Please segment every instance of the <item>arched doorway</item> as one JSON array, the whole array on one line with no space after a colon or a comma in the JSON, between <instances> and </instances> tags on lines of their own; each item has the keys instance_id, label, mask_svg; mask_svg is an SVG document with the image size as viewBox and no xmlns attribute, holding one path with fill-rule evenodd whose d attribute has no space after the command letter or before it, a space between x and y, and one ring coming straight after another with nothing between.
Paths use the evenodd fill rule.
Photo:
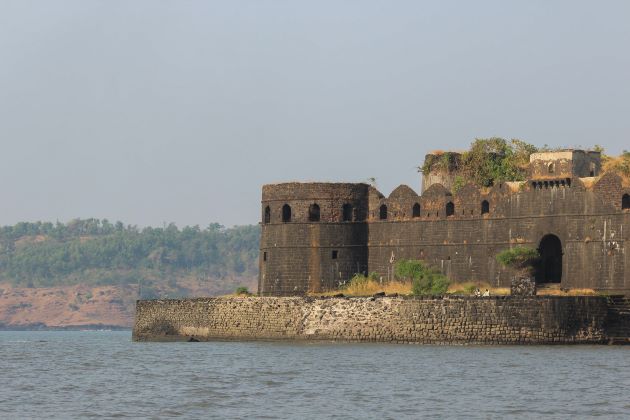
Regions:
<instances>
[{"instance_id":1,"label":"arched doorway","mask_svg":"<svg viewBox=\"0 0 630 420\"><path fill-rule=\"evenodd\" d=\"M544 236L541 240L538 250L540 254L540 258L535 273L536 283L560 283L562 276L562 245L560 240L556 235L550 234Z\"/></svg>"}]
</instances>

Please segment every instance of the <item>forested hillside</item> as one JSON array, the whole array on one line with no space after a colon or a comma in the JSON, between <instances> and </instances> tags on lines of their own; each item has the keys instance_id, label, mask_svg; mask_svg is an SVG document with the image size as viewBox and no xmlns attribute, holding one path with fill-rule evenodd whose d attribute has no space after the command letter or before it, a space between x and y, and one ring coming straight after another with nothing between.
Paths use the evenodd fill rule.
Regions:
<instances>
[{"instance_id":1,"label":"forested hillside","mask_svg":"<svg viewBox=\"0 0 630 420\"><path fill-rule=\"evenodd\" d=\"M179 228L172 224L161 228L149 227L141 229L118 222L113 224L106 220L86 219L62 223L21 223L0 228L0 281L18 287L49 287L79 285L101 286L114 285L137 285L140 298L158 297L168 290L170 294L187 295L186 283L195 282L197 288L207 282L206 288L221 293L232 292L242 278L250 280L256 276L259 235L259 226L244 226L225 228L218 224L213 224L203 229L198 226Z\"/></svg>"}]
</instances>

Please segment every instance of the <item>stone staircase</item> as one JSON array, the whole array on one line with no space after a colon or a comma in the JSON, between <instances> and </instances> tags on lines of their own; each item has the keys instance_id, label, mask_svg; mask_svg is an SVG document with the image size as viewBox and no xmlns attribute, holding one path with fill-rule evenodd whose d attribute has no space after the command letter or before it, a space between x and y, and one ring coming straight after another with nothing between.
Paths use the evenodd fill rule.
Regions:
<instances>
[{"instance_id":1,"label":"stone staircase","mask_svg":"<svg viewBox=\"0 0 630 420\"><path fill-rule=\"evenodd\" d=\"M616 296L610 296L608 299L608 319L606 328L609 344L630 344L630 298L620 295Z\"/></svg>"}]
</instances>

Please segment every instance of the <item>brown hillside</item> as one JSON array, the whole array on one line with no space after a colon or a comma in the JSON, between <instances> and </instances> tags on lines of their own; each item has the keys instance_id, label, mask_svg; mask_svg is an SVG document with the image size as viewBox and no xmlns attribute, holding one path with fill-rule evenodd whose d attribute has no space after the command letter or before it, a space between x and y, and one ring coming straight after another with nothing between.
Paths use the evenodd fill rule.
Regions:
<instances>
[{"instance_id":1,"label":"brown hillside","mask_svg":"<svg viewBox=\"0 0 630 420\"><path fill-rule=\"evenodd\" d=\"M99 328L104 327L129 328L133 325L135 309L135 301L138 295L138 285L94 286L84 285L36 288L13 287L7 284L0 284L0 329L41 328ZM245 286L254 292L256 285L256 278L238 278L209 281L202 281L192 278L179 280L174 288L165 287L158 290L160 297L171 297L184 295L189 297L213 296L234 292L236 285Z\"/></svg>"}]
</instances>

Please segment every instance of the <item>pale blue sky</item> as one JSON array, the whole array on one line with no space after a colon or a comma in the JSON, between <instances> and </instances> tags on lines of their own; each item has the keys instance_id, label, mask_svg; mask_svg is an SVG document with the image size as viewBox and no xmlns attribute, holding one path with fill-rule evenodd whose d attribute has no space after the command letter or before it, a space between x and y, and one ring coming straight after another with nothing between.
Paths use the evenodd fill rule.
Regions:
<instances>
[{"instance_id":1,"label":"pale blue sky","mask_svg":"<svg viewBox=\"0 0 630 420\"><path fill-rule=\"evenodd\" d=\"M258 222L261 184L288 180L361 181L376 176L379 189L386 194L403 182L418 190L419 178L415 168L430 149L464 148L476 137L516 137L539 145L568 146L601 144L614 154L630 146L630 2L624 1L322 1L179 1L0 0L0 178L1 182L0 225L26 221L98 217L141 225L222 223L228 225Z\"/></svg>"}]
</instances>

